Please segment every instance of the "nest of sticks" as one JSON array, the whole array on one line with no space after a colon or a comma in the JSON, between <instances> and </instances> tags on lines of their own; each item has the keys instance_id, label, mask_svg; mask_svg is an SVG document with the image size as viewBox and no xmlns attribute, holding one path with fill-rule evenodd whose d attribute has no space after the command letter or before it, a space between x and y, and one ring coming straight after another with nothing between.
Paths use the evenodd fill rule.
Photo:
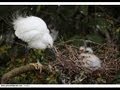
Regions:
<instances>
[{"instance_id":1,"label":"nest of sticks","mask_svg":"<svg viewBox=\"0 0 120 90\"><path fill-rule=\"evenodd\" d=\"M98 56L101 59L102 63L102 69L96 70L97 71L92 71L88 70L83 67L82 66L81 60L79 60L80 50L79 52L79 47L75 47L74 45L64 44L56 47L56 52L57 58L55 62L52 62L51 67L52 65L53 69L59 73L59 78L60 82L65 84L78 83L88 83L86 84L93 83L111 83L112 80L114 80L117 74L120 69L120 57L118 55L118 48L114 45L109 45L109 47L107 43L100 45L97 44L92 46L91 46L94 51L94 54Z\"/></svg>"},{"instance_id":2,"label":"nest of sticks","mask_svg":"<svg viewBox=\"0 0 120 90\"><path fill-rule=\"evenodd\" d=\"M93 50L95 55L99 57L102 62L102 68L95 71L87 70L89 69L84 68L81 61L79 57L80 56L80 52L79 47L77 47L74 45L66 43L63 44L55 46L56 50L56 60L50 60L51 55L47 58L46 56L46 60L49 61L44 65L43 66L43 71L41 75L38 74L38 76L41 76L43 73L43 77L47 75L48 74L52 74L53 77L55 75L54 79L58 81L55 83L70 84L89 84L94 83L92 84L99 83L112 83L112 81L116 79L116 76L120 70L120 56L118 48L116 45L106 43L99 45L101 44L91 44L90 46ZM10 71L4 75L3 75L1 84L2 83L7 83L9 80L10 79L22 73L28 72L29 71L33 71L35 70L34 67L29 64L28 65L19 67L20 68L16 68ZM39 81L42 79L40 78L41 79L36 79ZM8 81L5 81L6 80Z\"/></svg>"}]
</instances>

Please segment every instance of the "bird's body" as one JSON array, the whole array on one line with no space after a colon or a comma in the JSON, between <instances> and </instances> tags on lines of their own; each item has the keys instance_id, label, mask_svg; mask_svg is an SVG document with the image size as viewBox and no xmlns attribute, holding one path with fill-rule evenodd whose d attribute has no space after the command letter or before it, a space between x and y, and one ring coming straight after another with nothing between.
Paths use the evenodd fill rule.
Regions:
<instances>
[{"instance_id":1,"label":"bird's body","mask_svg":"<svg viewBox=\"0 0 120 90\"><path fill-rule=\"evenodd\" d=\"M96 55L87 53L83 53L82 52L81 57L83 57L83 67L87 68L93 71L97 70L97 69L101 68L101 61Z\"/></svg>"},{"instance_id":2,"label":"bird's body","mask_svg":"<svg viewBox=\"0 0 120 90\"><path fill-rule=\"evenodd\" d=\"M28 16L26 17L19 17L13 21L14 28L15 32L15 35L20 39L28 43L29 47L31 48L40 49L44 49L50 46L52 47L53 45L53 40L50 34L50 32L48 28L47 27L46 23L40 18L33 16Z\"/></svg>"},{"instance_id":3,"label":"bird's body","mask_svg":"<svg viewBox=\"0 0 120 90\"><path fill-rule=\"evenodd\" d=\"M80 49L81 53L79 58L81 59L82 63L82 65L83 67L93 71L98 70L100 67L101 69L101 61L93 52L92 48L88 47L84 48L86 47L81 46Z\"/></svg>"},{"instance_id":4,"label":"bird's body","mask_svg":"<svg viewBox=\"0 0 120 90\"><path fill-rule=\"evenodd\" d=\"M28 47L31 48L36 49L43 50L47 48L51 48L52 51L53 49L52 50L53 45L53 41L54 41L51 35L50 34L49 28L48 30L46 23L40 18L35 16L28 16L24 17L20 16L18 17L13 22L13 26L15 31L15 35L20 39L28 44ZM35 68L36 69L40 69L41 72L41 68L42 66L39 62L39 58L35 59L37 60L37 64L32 63L31 66L32 64ZM36 56L38 56L37 54Z\"/></svg>"}]
</instances>

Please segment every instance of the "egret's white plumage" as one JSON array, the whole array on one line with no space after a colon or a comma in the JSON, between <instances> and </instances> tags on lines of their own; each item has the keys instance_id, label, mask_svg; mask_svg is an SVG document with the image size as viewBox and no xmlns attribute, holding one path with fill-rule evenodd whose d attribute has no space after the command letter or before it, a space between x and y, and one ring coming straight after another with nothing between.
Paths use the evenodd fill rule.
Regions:
<instances>
[{"instance_id":1,"label":"egret's white plumage","mask_svg":"<svg viewBox=\"0 0 120 90\"><path fill-rule=\"evenodd\" d=\"M79 47L81 48L79 49L84 51L80 54L80 58L82 61L82 65L83 67L91 70L94 71L100 68L101 68L101 61L97 56L93 54L93 50L89 47L86 47L86 48L82 46L83 47Z\"/></svg>"},{"instance_id":2,"label":"egret's white plumage","mask_svg":"<svg viewBox=\"0 0 120 90\"><path fill-rule=\"evenodd\" d=\"M93 52L92 48L88 47L87 47L85 51L92 54Z\"/></svg>"},{"instance_id":3,"label":"egret's white plumage","mask_svg":"<svg viewBox=\"0 0 120 90\"><path fill-rule=\"evenodd\" d=\"M15 32L15 35L20 39L28 43L29 47L32 48L40 49L44 49L48 47L52 47L53 45L53 38L51 37L49 29L48 29L46 24L41 18L34 16L29 16L23 17L19 16L21 17L16 17L18 18L14 20L13 23L14 28Z\"/></svg>"},{"instance_id":4,"label":"egret's white plumage","mask_svg":"<svg viewBox=\"0 0 120 90\"><path fill-rule=\"evenodd\" d=\"M83 57L83 67L87 68L93 71L97 70L97 69L101 68L101 61L96 55L87 53L83 53L82 52L81 57Z\"/></svg>"}]
</instances>

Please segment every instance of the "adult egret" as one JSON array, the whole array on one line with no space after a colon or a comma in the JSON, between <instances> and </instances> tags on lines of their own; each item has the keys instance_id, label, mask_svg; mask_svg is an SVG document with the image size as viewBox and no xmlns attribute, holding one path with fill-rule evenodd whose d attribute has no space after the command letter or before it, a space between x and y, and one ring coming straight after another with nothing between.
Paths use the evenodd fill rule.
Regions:
<instances>
[{"instance_id":1,"label":"adult egret","mask_svg":"<svg viewBox=\"0 0 120 90\"><path fill-rule=\"evenodd\" d=\"M51 35L50 36L50 32L49 29L48 29L46 24L44 20L38 17L34 16L28 16L22 17L24 16L21 16L17 17L17 18L13 20L13 26L15 31L15 35L20 39L27 43L28 43L28 47L31 48L35 49L39 49L43 50L47 48L52 48L53 46L53 41L54 41ZM38 66L36 66L34 65L36 69L40 69L39 66L41 67L41 63L40 65L39 60L37 60L38 62Z\"/></svg>"}]
</instances>

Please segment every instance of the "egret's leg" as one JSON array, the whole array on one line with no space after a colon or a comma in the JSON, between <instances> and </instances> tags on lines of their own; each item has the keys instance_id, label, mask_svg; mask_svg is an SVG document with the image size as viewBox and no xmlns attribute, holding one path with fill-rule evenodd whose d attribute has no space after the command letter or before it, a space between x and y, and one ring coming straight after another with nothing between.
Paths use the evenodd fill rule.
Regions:
<instances>
[{"instance_id":1,"label":"egret's leg","mask_svg":"<svg viewBox=\"0 0 120 90\"><path fill-rule=\"evenodd\" d=\"M35 69L40 71L40 74L42 72L42 68L43 66L39 61L37 58L37 63L31 63L32 67L33 65Z\"/></svg>"},{"instance_id":2,"label":"egret's leg","mask_svg":"<svg viewBox=\"0 0 120 90\"><path fill-rule=\"evenodd\" d=\"M40 50L36 52L37 51L33 50L33 53L35 56L36 61L37 59L37 63L31 63L31 65L35 67L35 69L40 71L40 73L41 73L43 65L42 67L42 64L38 61L41 60L43 60L43 56L40 54L42 54ZM39 58L40 58L41 59L39 59Z\"/></svg>"}]
</instances>

